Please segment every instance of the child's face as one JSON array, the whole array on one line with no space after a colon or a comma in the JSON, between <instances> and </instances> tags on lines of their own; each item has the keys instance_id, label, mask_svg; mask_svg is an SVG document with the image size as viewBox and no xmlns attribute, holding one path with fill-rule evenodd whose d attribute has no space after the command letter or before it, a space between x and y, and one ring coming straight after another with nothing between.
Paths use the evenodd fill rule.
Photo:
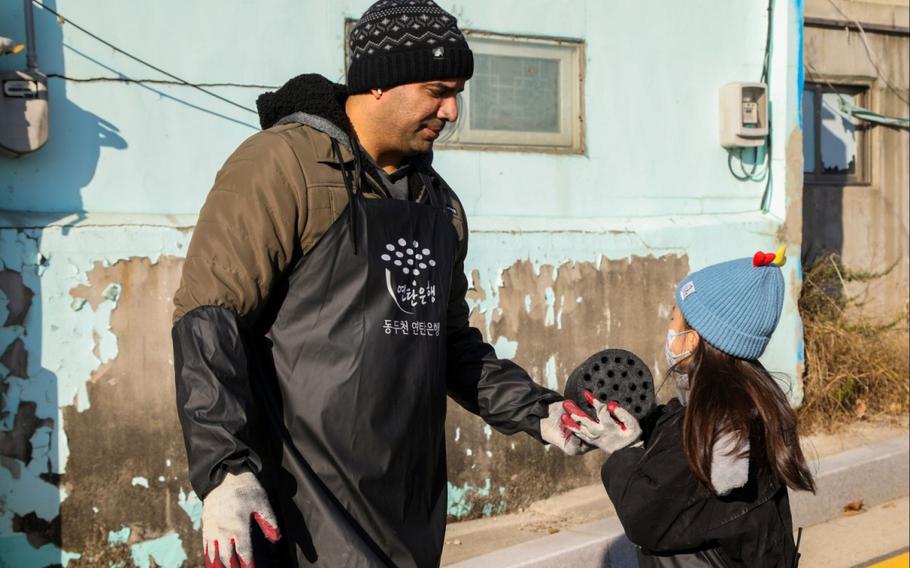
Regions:
<instances>
[{"instance_id":1,"label":"child's face","mask_svg":"<svg viewBox=\"0 0 910 568\"><path fill-rule=\"evenodd\" d=\"M685 320L678 306L674 305L669 324L669 329L677 334L669 344L670 351L674 354L679 354L688 352L693 353L698 344L699 338L698 333L693 330L686 330L686 325ZM691 356L687 356L680 361L680 368L685 369Z\"/></svg>"}]
</instances>

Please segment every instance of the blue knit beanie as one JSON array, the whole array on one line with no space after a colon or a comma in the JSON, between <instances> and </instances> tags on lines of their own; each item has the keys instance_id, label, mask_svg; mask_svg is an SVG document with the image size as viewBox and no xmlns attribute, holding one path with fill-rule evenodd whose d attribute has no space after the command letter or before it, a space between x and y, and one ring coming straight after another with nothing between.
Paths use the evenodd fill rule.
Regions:
<instances>
[{"instance_id":1,"label":"blue knit beanie","mask_svg":"<svg viewBox=\"0 0 910 568\"><path fill-rule=\"evenodd\" d=\"M753 360L759 358L767 346L780 318L784 296L784 281L780 265L785 261L783 247L776 254L759 252L752 258L737 259L709 266L686 277L676 287L676 301L687 323L706 341L721 351L738 358Z\"/></svg>"}]
</instances>

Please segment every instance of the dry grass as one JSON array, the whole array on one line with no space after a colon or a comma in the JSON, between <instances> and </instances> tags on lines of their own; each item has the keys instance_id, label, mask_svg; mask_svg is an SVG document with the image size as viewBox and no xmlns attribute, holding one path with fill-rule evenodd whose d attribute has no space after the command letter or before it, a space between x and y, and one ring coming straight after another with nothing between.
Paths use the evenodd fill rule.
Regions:
<instances>
[{"instance_id":1,"label":"dry grass","mask_svg":"<svg viewBox=\"0 0 910 568\"><path fill-rule=\"evenodd\" d=\"M806 270L799 305L804 326L806 361L806 374L804 378L805 398L799 413L801 427L805 432L835 430L844 425L867 418L886 416L902 417L906 415L910 401L910 337L906 310L887 324L870 323L854 310L848 318L847 311L856 304L846 293L847 283L868 281L879 278L888 272L876 274L852 271L844 268L834 255L819 260Z\"/></svg>"}]
</instances>

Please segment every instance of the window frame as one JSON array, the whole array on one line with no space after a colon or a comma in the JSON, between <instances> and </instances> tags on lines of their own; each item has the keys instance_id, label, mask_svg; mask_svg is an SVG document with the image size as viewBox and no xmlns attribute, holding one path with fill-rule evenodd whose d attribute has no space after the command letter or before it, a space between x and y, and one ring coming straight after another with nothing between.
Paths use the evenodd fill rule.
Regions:
<instances>
[{"instance_id":1,"label":"window frame","mask_svg":"<svg viewBox=\"0 0 910 568\"><path fill-rule=\"evenodd\" d=\"M814 156L815 168L813 172L803 172L804 183L810 185L867 186L871 185L870 167L871 159L869 125L862 121L856 120L856 147L855 170L853 174L843 174L825 173L821 170L823 166L822 158L821 127L822 95L830 93L854 96L855 105L869 108L870 92L869 84L855 84L806 81L804 85L804 94L813 91L813 117L803 116L804 132L807 125L807 118L811 118L812 123L815 155Z\"/></svg>"},{"instance_id":2,"label":"window frame","mask_svg":"<svg viewBox=\"0 0 910 568\"><path fill-rule=\"evenodd\" d=\"M467 82L460 101L460 117L448 137L436 145L441 149L576 154L585 154L584 85L585 44L582 40L552 37L504 34L472 30L463 30L474 54L510 57L538 57L559 60L559 91L560 101L570 100L569 104L558 110L561 125L560 132L554 133L473 129L470 125L470 100L472 80ZM498 47L507 46L506 53Z\"/></svg>"}]
</instances>

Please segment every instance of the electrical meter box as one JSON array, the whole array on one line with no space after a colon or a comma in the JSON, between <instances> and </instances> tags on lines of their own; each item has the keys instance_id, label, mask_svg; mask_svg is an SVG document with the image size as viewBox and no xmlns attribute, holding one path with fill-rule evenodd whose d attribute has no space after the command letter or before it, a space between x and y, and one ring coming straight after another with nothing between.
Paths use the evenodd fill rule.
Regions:
<instances>
[{"instance_id":1,"label":"electrical meter box","mask_svg":"<svg viewBox=\"0 0 910 568\"><path fill-rule=\"evenodd\" d=\"M41 72L31 71L0 72L0 153L15 157L19 157L37 150L44 146L48 137L48 100L47 79Z\"/></svg>"},{"instance_id":2,"label":"electrical meter box","mask_svg":"<svg viewBox=\"0 0 910 568\"><path fill-rule=\"evenodd\" d=\"M720 143L724 148L743 147L755 147L762 146L769 132L768 123L767 84L761 83L735 82L724 85L720 90L719 102L720 120Z\"/></svg>"}]
</instances>

